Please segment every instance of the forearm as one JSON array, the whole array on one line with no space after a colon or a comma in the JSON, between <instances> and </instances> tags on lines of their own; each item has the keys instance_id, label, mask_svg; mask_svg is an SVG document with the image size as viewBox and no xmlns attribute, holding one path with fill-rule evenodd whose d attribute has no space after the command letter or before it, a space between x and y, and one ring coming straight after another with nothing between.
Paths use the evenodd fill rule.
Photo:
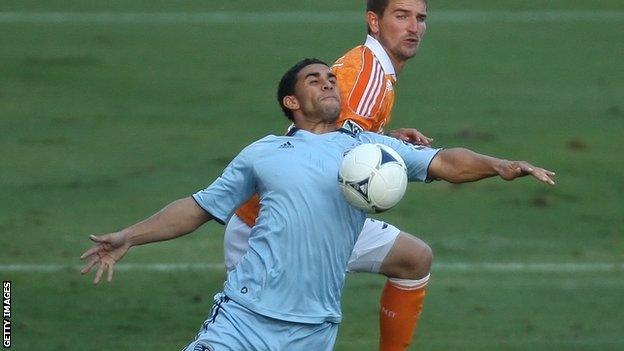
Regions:
<instances>
[{"instance_id":1,"label":"forearm","mask_svg":"<svg viewBox=\"0 0 624 351\"><path fill-rule=\"evenodd\" d=\"M200 226L212 218L209 214L204 211L195 201L193 198L189 197L174 201L152 216L144 220L121 231L126 238L127 242L132 246L173 239L184 235L194 231Z\"/></svg>"},{"instance_id":2,"label":"forearm","mask_svg":"<svg viewBox=\"0 0 624 351\"><path fill-rule=\"evenodd\" d=\"M476 153L470 150L462 148L444 149L435 157L430 166L429 170L429 174L431 178L444 180L453 183L459 183L475 181L482 179L499 175L497 168L505 161L500 159Z\"/></svg>"}]
</instances>

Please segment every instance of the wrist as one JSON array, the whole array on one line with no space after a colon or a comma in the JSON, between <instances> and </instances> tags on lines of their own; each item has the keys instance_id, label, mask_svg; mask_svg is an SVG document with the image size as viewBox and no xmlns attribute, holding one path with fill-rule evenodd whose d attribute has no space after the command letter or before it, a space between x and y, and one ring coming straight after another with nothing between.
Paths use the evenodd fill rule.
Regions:
<instances>
[{"instance_id":1,"label":"wrist","mask_svg":"<svg viewBox=\"0 0 624 351\"><path fill-rule=\"evenodd\" d=\"M502 178L505 178L507 168L508 168L509 161L504 159L494 159L493 166L493 168L495 172L495 174Z\"/></svg>"},{"instance_id":2,"label":"wrist","mask_svg":"<svg viewBox=\"0 0 624 351\"><path fill-rule=\"evenodd\" d=\"M123 245L130 247L137 245L135 241L136 238L133 235L134 231L130 228L126 228L118 232L119 236L119 240L122 244Z\"/></svg>"}]
</instances>

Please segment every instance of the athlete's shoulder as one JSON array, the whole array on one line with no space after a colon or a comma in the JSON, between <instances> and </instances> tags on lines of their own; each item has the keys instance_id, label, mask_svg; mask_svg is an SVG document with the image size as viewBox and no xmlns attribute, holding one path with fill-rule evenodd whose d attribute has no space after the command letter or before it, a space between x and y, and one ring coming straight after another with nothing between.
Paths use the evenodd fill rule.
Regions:
<instances>
[{"instance_id":1,"label":"athlete's shoulder","mask_svg":"<svg viewBox=\"0 0 624 351\"><path fill-rule=\"evenodd\" d=\"M249 144L249 146L259 147L265 145L270 144L278 140L279 136L272 134L263 137Z\"/></svg>"},{"instance_id":2,"label":"athlete's shoulder","mask_svg":"<svg viewBox=\"0 0 624 351\"><path fill-rule=\"evenodd\" d=\"M374 54L369 48L364 45L358 45L345 53L344 55L337 59L331 68L334 73L340 72L345 69L354 69L359 71L366 62L374 59Z\"/></svg>"},{"instance_id":3,"label":"athlete's shoulder","mask_svg":"<svg viewBox=\"0 0 624 351\"><path fill-rule=\"evenodd\" d=\"M276 135L268 135L251 143L245 147L241 153L261 152L267 148L270 148L271 146L279 143L281 137Z\"/></svg>"},{"instance_id":4,"label":"athlete's shoulder","mask_svg":"<svg viewBox=\"0 0 624 351\"><path fill-rule=\"evenodd\" d=\"M355 134L355 138L362 142L369 143L373 143L377 142L382 139L383 139L383 135L370 131L362 131Z\"/></svg>"}]
</instances>

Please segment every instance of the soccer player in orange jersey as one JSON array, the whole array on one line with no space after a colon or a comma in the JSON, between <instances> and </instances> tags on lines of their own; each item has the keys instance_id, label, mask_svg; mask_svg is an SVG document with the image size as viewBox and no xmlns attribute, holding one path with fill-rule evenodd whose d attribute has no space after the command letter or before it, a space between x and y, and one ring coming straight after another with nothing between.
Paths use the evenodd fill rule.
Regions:
<instances>
[{"instance_id":1,"label":"soccer player in orange jersey","mask_svg":"<svg viewBox=\"0 0 624 351\"><path fill-rule=\"evenodd\" d=\"M365 130L381 133L390 120L394 101L394 85L405 63L417 53L426 29L427 5L425 0L367 0L367 11L368 35L364 45L357 46L336 61L332 69L338 80L341 98L341 112L338 124L354 132ZM388 277L380 302L380 351L405 350L410 344L421 312L433 257L430 247L418 238L382 221L368 219L359 237L349 262L348 269L352 272L367 272L383 274ZM258 198L256 197L237 211L227 225L224 242L226 269L231 270L248 248L248 239L258 213ZM408 128L394 131L388 134L411 143L427 146L432 140L416 130Z\"/></svg>"}]
</instances>

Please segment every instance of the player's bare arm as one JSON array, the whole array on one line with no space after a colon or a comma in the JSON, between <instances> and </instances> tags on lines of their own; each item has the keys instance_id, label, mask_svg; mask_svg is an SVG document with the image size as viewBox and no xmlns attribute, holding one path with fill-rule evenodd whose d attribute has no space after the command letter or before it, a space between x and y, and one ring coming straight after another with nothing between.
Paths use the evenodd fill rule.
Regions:
<instances>
[{"instance_id":1,"label":"player's bare arm","mask_svg":"<svg viewBox=\"0 0 624 351\"><path fill-rule=\"evenodd\" d=\"M80 259L86 261L81 273L88 274L93 267L98 265L93 283L98 285L104 273L107 273L107 281L112 281L115 263L122 259L129 249L133 246L173 239L192 232L206 222L213 218L199 206L192 197L188 197L174 201L158 212L145 220L120 231L98 236L92 234L90 238L95 244L81 255Z\"/></svg>"},{"instance_id":2,"label":"player's bare arm","mask_svg":"<svg viewBox=\"0 0 624 351\"><path fill-rule=\"evenodd\" d=\"M395 138L399 139L412 144L417 145L430 146L435 139L428 137L416 129L412 128L401 128L389 132L388 135Z\"/></svg>"},{"instance_id":3,"label":"player's bare arm","mask_svg":"<svg viewBox=\"0 0 624 351\"><path fill-rule=\"evenodd\" d=\"M497 158L476 153L470 150L461 148L441 150L433 160L429 168L429 174L431 178L445 180L452 183L459 183L475 181L490 177L499 176L505 180L512 180L519 177L530 175L539 181L552 185L556 184L553 179L555 173L546 169L535 166L525 161L511 161Z\"/></svg>"}]
</instances>

